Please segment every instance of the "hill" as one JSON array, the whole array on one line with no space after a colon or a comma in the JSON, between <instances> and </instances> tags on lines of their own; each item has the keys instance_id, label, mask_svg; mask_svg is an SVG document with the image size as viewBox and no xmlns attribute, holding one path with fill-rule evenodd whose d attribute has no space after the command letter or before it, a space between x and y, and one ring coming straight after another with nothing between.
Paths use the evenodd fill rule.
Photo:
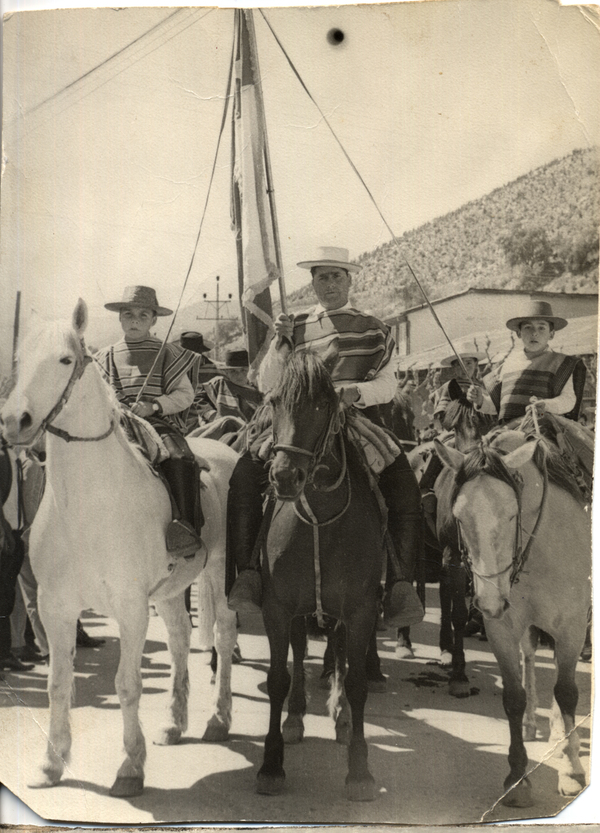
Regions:
<instances>
[{"instance_id":1,"label":"hill","mask_svg":"<svg viewBox=\"0 0 600 833\"><path fill-rule=\"evenodd\" d=\"M421 302L423 298L403 259L405 255L432 300L471 288L511 288L573 292L596 292L598 285L598 226L600 222L599 167L598 150L593 148L573 152L533 171L450 213L403 234L398 240L385 243L357 258L363 269L354 279L351 299L359 308L385 319ZM314 304L314 297L308 284L289 296L290 311L297 311Z\"/></svg>"}]
</instances>

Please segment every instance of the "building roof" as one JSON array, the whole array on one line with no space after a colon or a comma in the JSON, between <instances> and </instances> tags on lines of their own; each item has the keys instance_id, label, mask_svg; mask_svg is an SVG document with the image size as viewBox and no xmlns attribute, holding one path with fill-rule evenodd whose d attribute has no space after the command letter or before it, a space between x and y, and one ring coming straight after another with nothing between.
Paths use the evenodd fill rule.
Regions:
<instances>
[{"instance_id":1,"label":"building roof","mask_svg":"<svg viewBox=\"0 0 600 833\"><path fill-rule=\"evenodd\" d=\"M598 315L591 315L572 319L564 330L557 332L551 343L552 349L571 355L590 355L598 353ZM487 354L492 363L497 363L503 360L519 341L517 336L505 327L488 332L480 332L452 340L457 352L476 351ZM441 367L441 361L452 352L449 344L446 341L419 353L411 354L399 358L397 365L398 370L403 371L411 369L417 370Z\"/></svg>"},{"instance_id":2,"label":"building roof","mask_svg":"<svg viewBox=\"0 0 600 833\"><path fill-rule=\"evenodd\" d=\"M469 288L460 292L431 301L433 306L443 303L455 298L470 294L479 294L525 296L529 298L543 298L570 297L594 299L598 302L598 293L570 293L546 291L491 288ZM423 303L409 308L394 316L384 319L386 324L393 325L405 319L408 314L427 307L427 303Z\"/></svg>"}]
</instances>

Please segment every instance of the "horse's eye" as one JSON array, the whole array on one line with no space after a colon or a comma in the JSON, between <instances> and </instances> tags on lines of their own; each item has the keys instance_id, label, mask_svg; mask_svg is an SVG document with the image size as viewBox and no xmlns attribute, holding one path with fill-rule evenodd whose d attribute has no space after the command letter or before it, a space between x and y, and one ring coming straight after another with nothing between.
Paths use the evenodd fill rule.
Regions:
<instances>
[{"instance_id":1,"label":"horse's eye","mask_svg":"<svg viewBox=\"0 0 600 833\"><path fill-rule=\"evenodd\" d=\"M68 365L72 364L72 358L67 356L60 359L60 363L64 365Z\"/></svg>"}]
</instances>

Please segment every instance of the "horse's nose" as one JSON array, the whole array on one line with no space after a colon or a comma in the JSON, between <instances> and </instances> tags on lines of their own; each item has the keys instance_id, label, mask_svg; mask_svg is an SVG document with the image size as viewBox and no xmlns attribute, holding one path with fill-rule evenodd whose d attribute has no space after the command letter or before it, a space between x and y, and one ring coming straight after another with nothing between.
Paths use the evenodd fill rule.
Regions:
<instances>
[{"instance_id":1,"label":"horse's nose","mask_svg":"<svg viewBox=\"0 0 600 833\"><path fill-rule=\"evenodd\" d=\"M508 599L500 597L494 600L488 600L476 595L473 600L473 606L485 616L491 619L500 619L510 607L510 603Z\"/></svg>"},{"instance_id":2,"label":"horse's nose","mask_svg":"<svg viewBox=\"0 0 600 833\"><path fill-rule=\"evenodd\" d=\"M289 462L285 465L277 466L273 465L270 472L270 478L275 486L279 497L285 499L285 497L296 498L305 486L307 476L304 470Z\"/></svg>"},{"instance_id":3,"label":"horse's nose","mask_svg":"<svg viewBox=\"0 0 600 833\"><path fill-rule=\"evenodd\" d=\"M24 411L21 415L19 422L19 430L21 431L26 430L31 427L32 423L32 417L28 411Z\"/></svg>"}]
</instances>

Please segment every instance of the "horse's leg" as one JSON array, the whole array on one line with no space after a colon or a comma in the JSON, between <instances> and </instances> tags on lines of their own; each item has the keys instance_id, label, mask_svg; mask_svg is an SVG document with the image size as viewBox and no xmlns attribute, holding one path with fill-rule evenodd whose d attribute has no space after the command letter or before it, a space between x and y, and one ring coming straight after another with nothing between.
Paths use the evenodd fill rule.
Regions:
<instances>
[{"instance_id":1,"label":"horse's leg","mask_svg":"<svg viewBox=\"0 0 600 833\"><path fill-rule=\"evenodd\" d=\"M395 654L398 659L410 659L415 658L415 655L410 638L410 626L405 626L407 627L397 629L397 643L395 649Z\"/></svg>"},{"instance_id":2,"label":"horse's leg","mask_svg":"<svg viewBox=\"0 0 600 833\"><path fill-rule=\"evenodd\" d=\"M439 638L440 658L440 664L445 667L449 667L452 663L454 647L454 642L452 630L452 592L450 570L447 564L443 564L440 573L439 596L440 602L441 618Z\"/></svg>"},{"instance_id":3,"label":"horse's leg","mask_svg":"<svg viewBox=\"0 0 600 833\"><path fill-rule=\"evenodd\" d=\"M48 641L50 656L50 663L48 681L49 711L49 728L48 739L44 761L41 767L41 776L33 785L38 786L53 786L59 782L63 774L65 765L69 762L71 743L69 712L73 689L73 665L75 650L77 611L72 611L71 618L60 618L57 609L47 609L40 594L39 608Z\"/></svg>"},{"instance_id":4,"label":"horse's leg","mask_svg":"<svg viewBox=\"0 0 600 833\"><path fill-rule=\"evenodd\" d=\"M139 721L139 702L142 690L141 661L148 625L148 604L145 598L135 603L125 599L121 605L122 611L118 619L120 635L120 660L115 682L122 712L124 730L123 739L126 757L119 769L110 793L114 797L132 797L142 794L144 781L144 766L146 755L145 741Z\"/></svg>"},{"instance_id":5,"label":"horse's leg","mask_svg":"<svg viewBox=\"0 0 600 833\"><path fill-rule=\"evenodd\" d=\"M555 657L557 669L557 678L554 690L555 703L553 707L551 718L552 735L558 735L557 747L559 754L559 767L558 790L563 795L577 795L585 785L585 773L579 758L580 739L575 726L575 712L578 700L578 690L575 680L576 665L582 646L582 640L574 638L568 634L565 627L556 638Z\"/></svg>"},{"instance_id":6,"label":"horse's leg","mask_svg":"<svg viewBox=\"0 0 600 833\"><path fill-rule=\"evenodd\" d=\"M346 798L354 801L375 800L375 782L368 768L368 750L364 735L364 712L367 696L367 687L365 658L369 639L376 620L376 609L367 608L355 612L346 623L347 637L348 670L345 680L345 688L352 715L352 735L348 751L349 769L346 779Z\"/></svg>"},{"instance_id":7,"label":"horse's leg","mask_svg":"<svg viewBox=\"0 0 600 833\"><path fill-rule=\"evenodd\" d=\"M521 648L523 661L522 676L523 685L526 693L526 706L523 721L524 741L532 741L536 740L537 726L536 714L537 706L537 698L535 664L535 656L538 640L538 630L532 627L526 631L521 641Z\"/></svg>"},{"instance_id":8,"label":"horse's leg","mask_svg":"<svg viewBox=\"0 0 600 833\"><path fill-rule=\"evenodd\" d=\"M284 704L290 685L290 676L287 670L287 659L290 637L290 620L285 612L274 605L264 604L263 609L263 617L270 648L270 666L267 678L267 687L270 703L270 713L269 730L265 740L265 746L263 764L257 775L257 791L262 794L275 795L282 791L285 780L285 772L283 768L284 752L284 743L281 731L281 718Z\"/></svg>"},{"instance_id":9,"label":"horse's leg","mask_svg":"<svg viewBox=\"0 0 600 833\"><path fill-rule=\"evenodd\" d=\"M182 594L155 602L157 612L164 620L167 630L167 641L171 659L171 694L167 720L160 730L155 742L160 745L173 745L179 742L182 733L186 731L188 722L188 707L189 685L188 662L190 643L191 625Z\"/></svg>"},{"instance_id":10,"label":"horse's leg","mask_svg":"<svg viewBox=\"0 0 600 833\"><path fill-rule=\"evenodd\" d=\"M211 582L216 621L214 627L214 645L217 655L213 712L208 722L202 739L206 742L222 742L228 739L232 721L232 695L231 686L232 660L237 638L237 632L236 613L228 608L224 591L218 591L216 586L218 578Z\"/></svg>"},{"instance_id":11,"label":"horse's leg","mask_svg":"<svg viewBox=\"0 0 600 833\"><path fill-rule=\"evenodd\" d=\"M340 620L331 636L332 657L334 666L330 696L328 700L328 711L335 723L336 742L348 746L351 740L352 720L349 703L346 695L344 683L347 669L347 649L346 644L347 634L345 626Z\"/></svg>"},{"instance_id":12,"label":"horse's leg","mask_svg":"<svg viewBox=\"0 0 600 833\"><path fill-rule=\"evenodd\" d=\"M451 618L454 637L454 647L452 655L452 670L449 683L449 693L453 696L459 698L469 697L470 693L469 679L466 674L466 662L464 650L464 634L468 616L468 609L466 603L467 575L463 565L457 564L449 567L451 590Z\"/></svg>"},{"instance_id":13,"label":"horse's leg","mask_svg":"<svg viewBox=\"0 0 600 833\"><path fill-rule=\"evenodd\" d=\"M533 804L531 786L529 781L525 776L528 760L523 740L523 717L526 705L526 693L521 681L520 652L518 640L504 620L485 620L492 649L500 669L503 685L502 699L505 712L508 719L510 732L510 742L508 758L510 771L504 782L505 793L502 798L502 803L508 806L527 807Z\"/></svg>"},{"instance_id":14,"label":"horse's leg","mask_svg":"<svg viewBox=\"0 0 600 833\"><path fill-rule=\"evenodd\" d=\"M288 702L288 715L283 724L282 731L284 742L288 744L295 744L301 742L304 736L304 727L303 720L306 710L304 659L307 645L306 621L303 616L293 617L291 624L291 642L293 658L293 665L292 682Z\"/></svg>"}]
</instances>

